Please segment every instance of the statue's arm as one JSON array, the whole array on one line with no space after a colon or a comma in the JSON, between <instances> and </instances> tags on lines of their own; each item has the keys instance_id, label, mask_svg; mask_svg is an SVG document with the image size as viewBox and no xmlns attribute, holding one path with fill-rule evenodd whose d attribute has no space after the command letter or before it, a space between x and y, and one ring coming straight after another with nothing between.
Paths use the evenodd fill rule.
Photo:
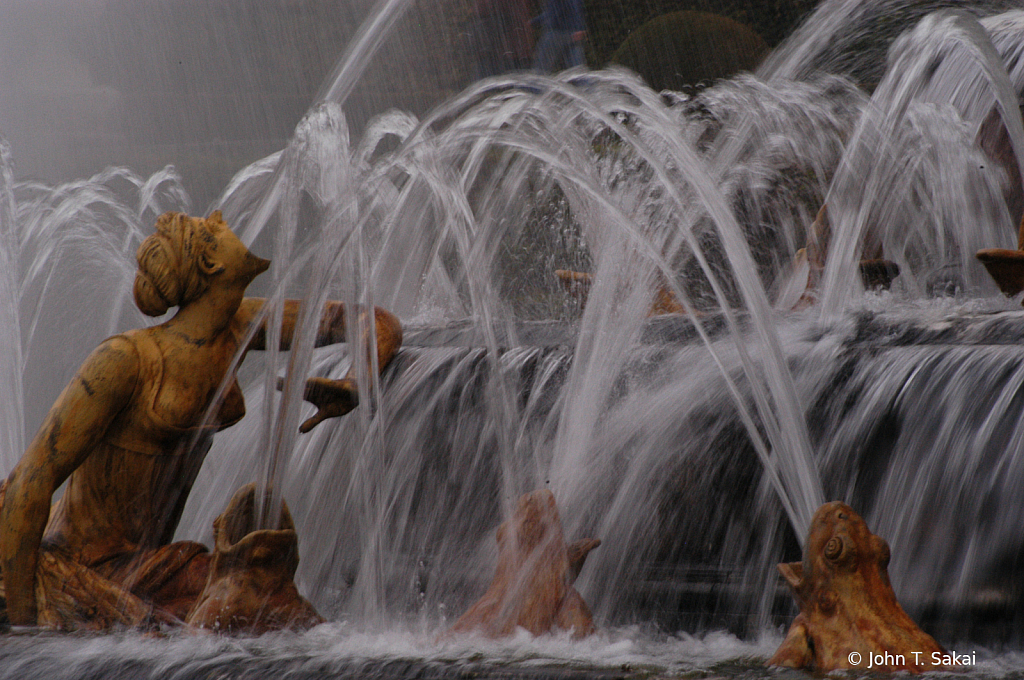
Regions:
<instances>
[{"instance_id":1,"label":"statue's arm","mask_svg":"<svg viewBox=\"0 0 1024 680\"><path fill-rule=\"evenodd\" d=\"M402 343L402 330L400 322L393 314L376 306L374 310L378 367L382 370L395 356ZM346 311L343 303L335 301L328 301L322 310L314 345L318 347L346 341ZM280 349L285 350L290 349L296 328L302 300L285 300L282 319ZM257 318L266 301L259 298L246 298L243 302L239 314L248 321ZM265 322L257 331L248 349L266 349L267 337Z\"/></svg>"},{"instance_id":2,"label":"statue's arm","mask_svg":"<svg viewBox=\"0 0 1024 680\"><path fill-rule=\"evenodd\" d=\"M321 378L311 378L307 380L304 398L319 407L317 413L300 425L300 431L307 432L325 419L346 414L358 405L358 391L354 376L354 365L346 377L340 380ZM402 330L399 320L391 312L375 306L374 311L377 363L379 371L383 371L396 355L402 343ZM322 310L314 346L322 346L346 340L346 311L342 302L328 301ZM286 300L283 309L281 335L281 349L290 349L298 321L301 301L295 300ZM239 314L246 324L257 318L266 300L248 298L243 301ZM267 343L266 322L258 329L247 349L265 349Z\"/></svg>"},{"instance_id":3,"label":"statue's arm","mask_svg":"<svg viewBox=\"0 0 1024 680\"><path fill-rule=\"evenodd\" d=\"M70 474L86 459L113 419L133 395L138 374L138 355L133 345L123 338L111 338L99 346L86 360L53 405L24 455L9 476L3 506L0 510L0 568L3 576L9 621L14 624L31 625L36 624L35 581L39 547L49 517L52 495Z\"/></svg>"}]
</instances>

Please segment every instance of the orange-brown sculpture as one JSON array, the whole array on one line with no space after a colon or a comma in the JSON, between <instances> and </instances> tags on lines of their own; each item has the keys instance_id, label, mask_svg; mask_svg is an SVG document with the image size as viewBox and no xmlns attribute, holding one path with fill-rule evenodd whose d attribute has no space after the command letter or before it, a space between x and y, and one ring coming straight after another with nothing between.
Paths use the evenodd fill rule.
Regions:
<instances>
[{"instance_id":1,"label":"orange-brown sculpture","mask_svg":"<svg viewBox=\"0 0 1024 680\"><path fill-rule=\"evenodd\" d=\"M1007 296L1012 297L1024 290L1024 218L1022 218L1018 233L1018 248L1014 250L998 248L980 249L976 254L977 259L980 260L1001 291Z\"/></svg>"},{"instance_id":2,"label":"orange-brown sculpture","mask_svg":"<svg viewBox=\"0 0 1024 680\"><path fill-rule=\"evenodd\" d=\"M580 300L585 305L592 283L592 275L588 273L565 270L555 270L555 274L569 294ZM663 284L658 286L647 316L651 317L672 314L686 314L686 309L667 285Z\"/></svg>"},{"instance_id":3,"label":"orange-brown sculpture","mask_svg":"<svg viewBox=\"0 0 1024 680\"><path fill-rule=\"evenodd\" d=\"M200 543L171 541L189 493L215 433L238 422L245 414L245 402L235 376L237 355L266 347L267 329L261 324L248 344L243 344L265 301L243 296L249 283L270 264L251 254L216 212L204 219L169 212L158 219L155 233L140 245L134 292L137 305L146 314L157 316L176 306L174 317L156 326L134 330L106 339L86 360L58 398L22 458L8 478L0 513L0 562L10 623L65 628L135 626L154 621L183 621L207 582L212 556ZM351 378L337 382L336 390L313 390L320 412L303 425L312 426L324 415L340 415L358 402ZM401 345L401 328L395 316L378 308L374 313L379 367L387 366ZM346 311L340 303L328 302L322 313L315 344L337 343L345 338ZM301 302L286 301L280 336L282 350L291 345ZM65 492L51 508L52 494L66 481ZM221 384L230 386L219 397Z\"/></svg>"},{"instance_id":4,"label":"orange-brown sculpture","mask_svg":"<svg viewBox=\"0 0 1024 680\"><path fill-rule=\"evenodd\" d=\"M793 261L799 266L806 266L808 270L806 289L793 309L805 308L816 301L816 290L819 286L831 242L832 232L827 205L822 205L808 232L807 245L796 253ZM884 259L881 243L873 240L865 240L862 251L866 257L859 262L859 271L863 285L870 290L880 289L887 290L900 272L899 266L894 262Z\"/></svg>"},{"instance_id":5,"label":"orange-brown sculpture","mask_svg":"<svg viewBox=\"0 0 1024 680\"><path fill-rule=\"evenodd\" d=\"M241 632L257 634L288 628L308 628L323 622L311 604L300 595L293 580L298 563L298 541L293 521L286 504L282 506L277 529L257 529L255 486L250 484L237 491L225 511L214 521L215 545L207 582L185 622L195 627L220 632ZM270 496L266 494L263 501L270 503Z\"/></svg>"},{"instance_id":6,"label":"orange-brown sculpture","mask_svg":"<svg viewBox=\"0 0 1024 680\"><path fill-rule=\"evenodd\" d=\"M801 611L793 622L783 643L769 661L770 665L810 669L822 672L845 669L919 672L941 666L944 650L915 624L900 606L891 587L887 571L890 554L888 545L881 537L871 534L862 518L845 503L831 502L819 508L812 520L802 562L777 565L779 571L791 588Z\"/></svg>"},{"instance_id":7,"label":"orange-brown sculpture","mask_svg":"<svg viewBox=\"0 0 1024 680\"><path fill-rule=\"evenodd\" d=\"M584 637L594 632L592 617L588 607L573 585L589 552L601 543L596 539L584 539L569 546L565 543L560 519L553 494L545 488L527 494L519 499L514 515L499 527L497 533L499 552L496 573L487 591L452 627L451 632L480 632L490 637L510 636L520 626L536 636L556 629L573 630L574 637Z\"/></svg>"},{"instance_id":8,"label":"orange-brown sculpture","mask_svg":"<svg viewBox=\"0 0 1024 680\"><path fill-rule=\"evenodd\" d=\"M827 206L823 204L808 232L807 245L794 255L792 272L800 272L801 278L806 272L806 282L792 274L793 280L800 288L795 290L792 297L784 294L781 299L785 302L775 301L795 310L803 309L815 303L832 235ZM884 259L881 243L867 239L862 250L867 257L859 262L859 272L863 284L868 290L887 289L900 272L899 266L894 262ZM657 288L647 316L651 317L672 314L686 314L685 308L668 285L662 283ZM585 304L592 284L592 274L567 270L555 270L555 274L568 293ZM1024 289L1024 271L1019 275L1020 283L1018 290ZM1024 263L1024 252L1017 254ZM1024 223L1022 223L1022 239L1024 239ZM990 251L979 251L978 258L984 253Z\"/></svg>"},{"instance_id":9,"label":"orange-brown sculpture","mask_svg":"<svg viewBox=\"0 0 1024 680\"><path fill-rule=\"evenodd\" d=\"M1003 196L1010 214L1015 215L1024 213L1024 181L1010 134L999 106L993 106L989 113L979 126L975 140L977 144L994 163L1004 171L1006 180L1002 188ZM1019 111L1024 117L1024 105Z\"/></svg>"}]
</instances>

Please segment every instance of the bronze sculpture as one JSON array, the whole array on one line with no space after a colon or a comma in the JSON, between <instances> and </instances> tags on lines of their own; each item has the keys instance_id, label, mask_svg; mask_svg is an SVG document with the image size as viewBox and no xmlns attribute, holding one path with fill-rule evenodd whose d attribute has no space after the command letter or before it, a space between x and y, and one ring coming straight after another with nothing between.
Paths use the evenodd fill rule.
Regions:
<instances>
[{"instance_id":1,"label":"bronze sculpture","mask_svg":"<svg viewBox=\"0 0 1024 680\"><path fill-rule=\"evenodd\" d=\"M580 300L585 306L594 277L589 273L558 269L554 273L565 289L571 296ZM653 317L674 314L686 314L685 308L668 285L664 282L656 288L654 298L647 313L647 317ZM701 316L700 312L694 311L696 315Z\"/></svg>"},{"instance_id":2,"label":"bronze sculpture","mask_svg":"<svg viewBox=\"0 0 1024 680\"><path fill-rule=\"evenodd\" d=\"M248 484L237 491L222 514L214 522L215 540L211 564L206 585L188 615L186 623L197 628L221 632L260 633L288 628L306 629L323 621L312 605L299 594L293 580L298 563L297 533L286 503L282 505L277 526L271 529L256 529L256 490L254 484ZM263 500L269 502L269 492Z\"/></svg>"},{"instance_id":3,"label":"bronze sculpture","mask_svg":"<svg viewBox=\"0 0 1024 680\"><path fill-rule=\"evenodd\" d=\"M816 303L819 287L832 237L832 230L826 205L822 205L807 233L807 245L795 252L790 269L790 279L799 289L787 287L774 304L787 311L804 309ZM862 245L862 258L857 265L862 284L868 290L888 290L900 271L899 264L883 258L883 247L870 230ZM656 287L647 317L688 313L671 288L659 273L660 284ZM585 306L594 278L589 273L558 269L554 273L568 294ZM978 257L988 265L983 254L996 251L992 249L978 252ZM1012 251L997 251L1015 253L1017 260L1024 258L1024 252ZM1024 289L1024 276L1018 276L1022 282L1016 291ZM691 313L697 317L703 316L702 312L695 310ZM1024 223L1022 223L1022 239L1024 239Z\"/></svg>"},{"instance_id":4,"label":"bronze sculpture","mask_svg":"<svg viewBox=\"0 0 1024 680\"><path fill-rule=\"evenodd\" d=\"M807 232L807 245L794 255L793 264L794 271L806 270L806 284L803 292L798 301L793 305L793 309L802 309L814 304L817 300L817 290L821 281L832 239L832 230L827 203L823 204ZM862 240L861 247L862 257L858 265L859 273L862 283L867 290L888 290L892 282L900 273L900 268L896 263L884 258L882 244L877 240L877 236L869 229Z\"/></svg>"},{"instance_id":5,"label":"bronze sculpture","mask_svg":"<svg viewBox=\"0 0 1024 680\"><path fill-rule=\"evenodd\" d=\"M243 296L250 282L269 267L269 261L253 256L217 213L203 219L172 212L159 217L155 232L140 245L134 292L136 303L143 312L156 317L177 306L173 318L150 328L132 330L105 340L84 362L51 409L18 465L8 477L0 504L0 559L8 618L12 624L100 628L185 619L206 584L212 557L200 543L171 541L189 492L215 432L237 423L245 414L244 397L232 372L235 354L266 347L267 329L261 326L247 346L241 346L265 301ZM320 388L306 391L321 411L302 426L307 430L324 417L350 411L359 400L351 377L338 381L316 381ZM385 310L375 309L378 366L382 369L394 358L403 338L398 320ZM337 343L345 338L345 308L330 301L323 310L315 344ZM285 301L281 338L281 349L290 348L301 302ZM51 507L52 495L67 480L64 496ZM221 383L230 385L223 397L214 403ZM204 415L212 408L215 416L207 423Z\"/></svg>"}]
</instances>

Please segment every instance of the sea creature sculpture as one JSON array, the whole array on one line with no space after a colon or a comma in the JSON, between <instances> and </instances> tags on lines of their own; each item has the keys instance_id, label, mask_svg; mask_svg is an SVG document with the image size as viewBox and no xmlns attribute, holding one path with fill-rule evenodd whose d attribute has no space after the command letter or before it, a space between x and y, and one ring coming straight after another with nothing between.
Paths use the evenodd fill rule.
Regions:
<instances>
[{"instance_id":1,"label":"sea creature sculpture","mask_svg":"<svg viewBox=\"0 0 1024 680\"><path fill-rule=\"evenodd\" d=\"M452 627L451 632L477 631L494 638L509 636L520 626L536 636L556 629L571 630L577 639L592 634L595 630L589 608L573 585L581 570L589 552L601 543L596 539L584 539L566 546L554 496L549 490L541 489L524 495L519 499L514 515L497 529L499 556L495 575L487 591Z\"/></svg>"},{"instance_id":2,"label":"sea creature sculpture","mask_svg":"<svg viewBox=\"0 0 1024 680\"><path fill-rule=\"evenodd\" d=\"M808 232L807 245L794 255L789 274L774 303L775 307L782 310L799 310L814 304L817 299L817 291L825 265L832 234L827 205L822 205ZM900 274L899 264L883 258L882 244L866 239L863 249L866 258L859 261L859 273L864 287L869 290L888 290L893 280ZM652 317L671 314L686 314L686 309L674 292L663 280L656 288L647 316ZM555 274L569 294L585 304L593 281L592 274L568 270L555 270ZM1024 273L1019 289L1024 289ZM695 310L693 315L702 316L701 312ZM1018 256L1024 261L1024 251Z\"/></svg>"},{"instance_id":3,"label":"sea creature sculpture","mask_svg":"<svg viewBox=\"0 0 1024 680\"><path fill-rule=\"evenodd\" d=\"M980 249L976 254L977 259L984 265L987 271L1002 292L1009 297L1017 296L1024 288L1024 218L1022 218L1018 233L1018 246L1016 250L997 248Z\"/></svg>"},{"instance_id":4,"label":"sea creature sculpture","mask_svg":"<svg viewBox=\"0 0 1024 680\"><path fill-rule=\"evenodd\" d=\"M799 309L812 305L817 299L817 291L825 266L832 238L832 230L827 203L823 204L808 231L807 245L795 254L793 262L793 273L799 272L799 279L806 282L799 300L794 304L781 305L776 301L776 307ZM865 257L859 261L859 271L862 283L867 290L887 290L900 272L899 266L894 262L884 259L882 245L872 238L870 229L862 246L862 253Z\"/></svg>"},{"instance_id":5,"label":"sea creature sculpture","mask_svg":"<svg viewBox=\"0 0 1024 680\"><path fill-rule=\"evenodd\" d=\"M277 529L257 529L255 484L248 484L237 491L222 514L214 522L215 544L207 582L185 622L195 627L220 632L260 634L268 631L292 628L307 629L324 621L311 604L300 595L293 581L299 558L297 534L288 506L282 502ZM267 492L263 501L270 504L270 496Z\"/></svg>"},{"instance_id":6,"label":"sea creature sculpture","mask_svg":"<svg viewBox=\"0 0 1024 680\"><path fill-rule=\"evenodd\" d=\"M791 588L800 609L784 641L769 661L769 665L809 669L825 672L841 669L920 672L938 668L950 670L944 663L946 652L932 637L922 631L901 607L891 586L887 571L891 552L885 540L871 533L863 519L849 506L840 502L830 502L818 509L811 522L802 562L778 565L778 570Z\"/></svg>"},{"instance_id":7,"label":"sea creature sculpture","mask_svg":"<svg viewBox=\"0 0 1024 680\"><path fill-rule=\"evenodd\" d=\"M554 273L568 293L585 304L593 283L593 277L589 273L558 269ZM647 316L651 317L672 314L686 314L685 308L668 286L663 283L657 288L649 310Z\"/></svg>"}]
</instances>

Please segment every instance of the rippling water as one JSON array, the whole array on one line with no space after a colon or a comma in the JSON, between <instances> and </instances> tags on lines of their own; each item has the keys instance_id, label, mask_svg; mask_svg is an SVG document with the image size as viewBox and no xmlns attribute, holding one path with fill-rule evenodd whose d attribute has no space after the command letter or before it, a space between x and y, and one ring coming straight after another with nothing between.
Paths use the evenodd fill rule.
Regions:
<instances>
[{"instance_id":1,"label":"rippling water","mask_svg":"<svg viewBox=\"0 0 1024 680\"><path fill-rule=\"evenodd\" d=\"M565 635L534 637L525 632L501 642L472 636L438 640L437 630L371 632L343 623L327 623L303 634L277 634L254 638L232 638L175 634L165 638L146 637L136 633L73 636L29 633L11 636L0 642L0 678L14 680L80 678L154 678L180 680L199 678L287 678L291 679L361 677L572 677L578 675L605 677L692 677L710 674L731 676L774 675L762 665L781 640L781 634L768 634L756 642L744 641L726 633L711 632L698 636L655 636L634 627L612 629L578 642Z\"/></svg>"},{"instance_id":2,"label":"rippling water","mask_svg":"<svg viewBox=\"0 0 1024 680\"><path fill-rule=\"evenodd\" d=\"M58 680L75 678L189 680L375 678L768 678L811 677L810 673L766 668L764 664L782 640L782 630L764 633L755 640L743 640L725 632L664 636L630 626L605 630L585 640L575 641L564 635L533 637L524 632L507 640L495 641L471 636L440 640L436 630L372 632L342 622L324 624L304 634L274 634L256 638L233 638L176 634L158 639L133 633L70 636L24 632L0 641L0 677L4 680ZM971 644L949 647L959 653L974 654L978 663L957 676L975 679L1024 676L1024 653L991 650ZM850 672L842 675L852 677L864 674Z\"/></svg>"}]
</instances>

